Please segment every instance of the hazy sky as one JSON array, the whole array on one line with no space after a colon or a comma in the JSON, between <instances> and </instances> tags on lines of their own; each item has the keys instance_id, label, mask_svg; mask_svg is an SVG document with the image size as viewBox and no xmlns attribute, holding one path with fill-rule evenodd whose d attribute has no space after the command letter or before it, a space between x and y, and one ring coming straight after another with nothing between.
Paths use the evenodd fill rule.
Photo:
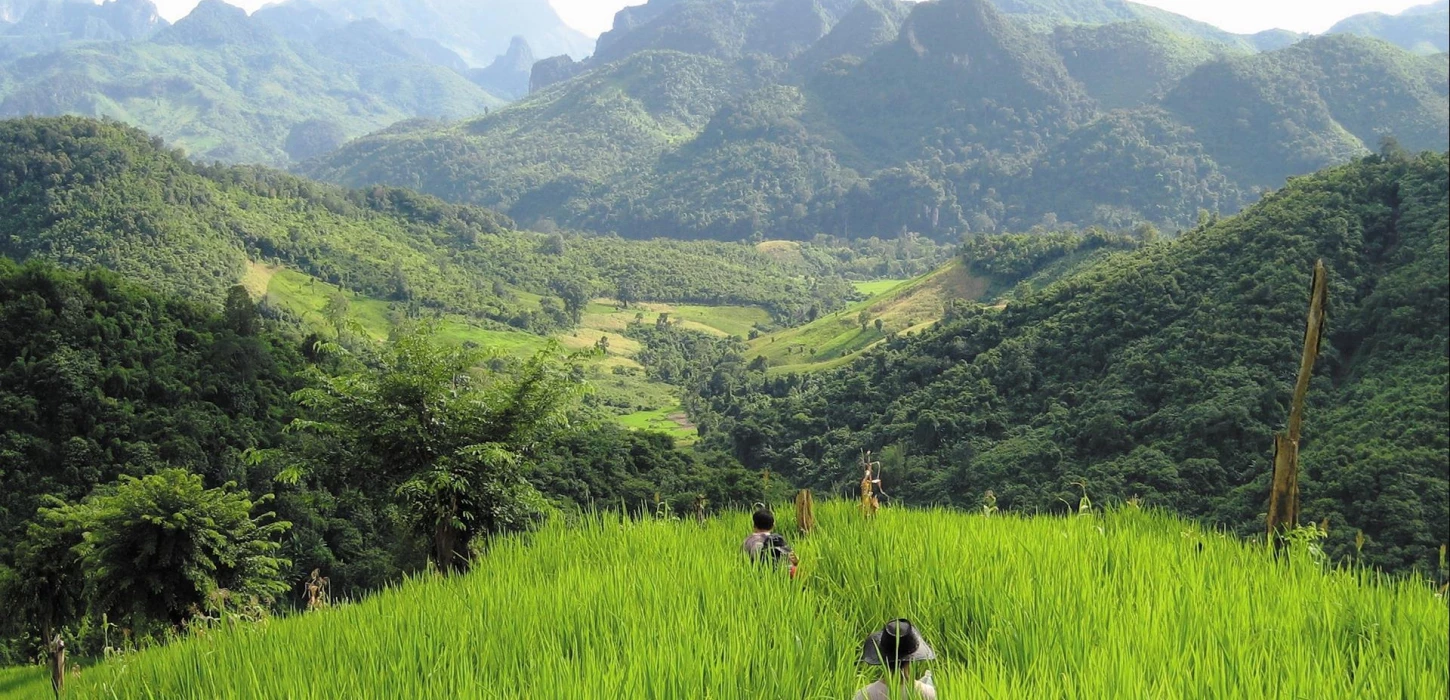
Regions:
<instances>
[{"instance_id":1,"label":"hazy sky","mask_svg":"<svg viewBox=\"0 0 1450 700\"><path fill-rule=\"evenodd\" d=\"M1273 28L1282 28L1302 32L1323 32L1339 20L1354 14L1373 11L1397 13L1409 7L1424 4L1429 0L1136 0L1142 3L1159 7L1210 23L1234 32L1250 33ZM643 0L550 0L564 20L587 34L596 35L610 28L614 13L626 5L643 4ZM179 18L195 6L198 0L155 0L163 15L172 20ZM273 0L227 0L235 4L253 10Z\"/></svg>"}]
</instances>

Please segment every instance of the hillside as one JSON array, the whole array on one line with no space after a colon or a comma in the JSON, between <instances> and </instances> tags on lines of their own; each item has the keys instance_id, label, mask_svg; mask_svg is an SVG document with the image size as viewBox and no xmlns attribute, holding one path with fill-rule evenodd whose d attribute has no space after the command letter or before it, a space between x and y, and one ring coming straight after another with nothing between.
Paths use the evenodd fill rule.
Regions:
<instances>
[{"instance_id":1,"label":"hillside","mask_svg":"<svg viewBox=\"0 0 1450 700\"><path fill-rule=\"evenodd\" d=\"M1330 330L1312 389L1303 450L1305 518L1331 522L1330 547L1337 557L1354 553L1356 532L1364 532L1363 560L1391 569L1433 570L1450 506L1446 358L1450 351L1450 271L1445 268L1450 205L1446 155L1373 157L1295 181L1235 218L1202 225L1178 240L1120 254L1011 301L1004 311L963 309L958 318L925 333L899 336L833 372L778 379L744 369L715 377L686 402L696 423L712 426L705 441L801 484L835 491L852 480L859 450L893 454L886 491L909 501L973 506L990 489L1005 508L1048 511L1076 500L1080 481L1098 501L1137 498L1249 534L1261 530L1272 434L1282 426L1301 347L1309 270L1321 257L1331 271Z\"/></svg>"},{"instance_id":2,"label":"hillside","mask_svg":"<svg viewBox=\"0 0 1450 700\"><path fill-rule=\"evenodd\" d=\"M717 59L674 52L646 52L536 94L508 109L454 125L404 124L360 140L304 168L311 176L352 186L406 181L408 186L448 199L509 210L517 220L531 224L544 217L571 225L590 213L607 218L613 213L590 205L595 192L635 173L645 172L674 145L687 142L698 133L724 101L750 83L738 69Z\"/></svg>"},{"instance_id":3,"label":"hillside","mask_svg":"<svg viewBox=\"0 0 1450 700\"><path fill-rule=\"evenodd\" d=\"M1450 76L1444 59L1416 57L1377 41L1349 36L1311 38L1281 51L1221 61L1201 67L1178 84L1162 103L1194 131L1210 155L1246 182L1269 183L1346 160L1378 147L1378 139L1389 134L1411 149L1445 150L1450 134L1449 112Z\"/></svg>"},{"instance_id":4,"label":"hillside","mask_svg":"<svg viewBox=\"0 0 1450 700\"><path fill-rule=\"evenodd\" d=\"M1416 53L1427 54L1443 53L1450 49L1450 2L1441 0L1408 9L1396 15L1389 15L1382 13L1369 13L1352 16L1336 24L1329 30L1329 34L1353 34L1381 39Z\"/></svg>"},{"instance_id":5,"label":"hillside","mask_svg":"<svg viewBox=\"0 0 1450 700\"><path fill-rule=\"evenodd\" d=\"M1446 685L1446 607L1420 582L1392 582L1348 571L1326 571L1305 558L1275 562L1264 550L1168 517L1133 509L1070 519L998 517L889 508L868 528L850 503L822 506L818 534L794 540L803 564L799 582L753 570L737 553L748 519L736 512L706 524L588 519L575 528L555 523L528 537L497 540L473 575L455 578L425 578L359 603L252 627L224 629L85 669L68 686L69 693L190 698L278 698L467 696L506 686L538 698L600 696L752 698L845 697L876 677L858 664L862 639L888 619L904 615L918 625L938 656L929 666L941 696L1050 696L1068 686L1085 696L1260 696L1267 685L1295 695L1436 698ZM49 697L41 673L7 672L15 698ZM498 634L505 627L529 633Z\"/></svg>"},{"instance_id":6,"label":"hillside","mask_svg":"<svg viewBox=\"0 0 1450 700\"><path fill-rule=\"evenodd\" d=\"M45 257L75 268L101 264L155 288L216 301L247 272L247 262L276 262L368 296L418 304L425 308L508 322L515 314L509 294L558 295L555 283L572 280L588 297L614 293L625 283L638 301L758 305L783 314L811 299L810 281L746 246L716 243L634 242L611 238L573 238L512 231L512 222L488 210L450 205L402 190L349 191L258 168L197 166L138 131L115 123L72 118L0 121L0 211L4 211L0 253L16 258ZM49 172L52 179L42 182L28 176L37 171Z\"/></svg>"},{"instance_id":7,"label":"hillside","mask_svg":"<svg viewBox=\"0 0 1450 700\"><path fill-rule=\"evenodd\" d=\"M747 48L779 37L755 19L786 10L784 0L657 2L623 12L597 56L580 64L539 63L532 77L536 87L544 74L563 79L510 107L462 124L413 124L368 135L307 166L313 177L354 186L382 183L416 188L446 199L495 207L524 222L541 221L634 237L807 239L818 233L857 238L915 232L948 242L972 234L1097 225L1125 231L1145 221L1171 232L1192 226L1201 210L1230 215L1295 176L1376 151L1388 135L1410 150L1450 148L1450 75L1442 58L1417 56L1375 40L1347 36L1317 37L1264 54L1175 33L1152 21L1059 27L1051 34L1035 33L985 0L938 0L909 6L878 1L835 13L831 3L794 3L810 9L807 37L775 52Z\"/></svg>"},{"instance_id":8,"label":"hillside","mask_svg":"<svg viewBox=\"0 0 1450 700\"><path fill-rule=\"evenodd\" d=\"M314 33L283 38L267 13L249 18L242 10L217 0L206 0L184 19L142 39L82 43L0 65L0 117L71 114L114 118L144 128L202 159L280 165L331 150L345 140L413 117L458 118L473 115L504 104L457 72L462 60L448 51L369 23L333 24L314 27Z\"/></svg>"}]
</instances>

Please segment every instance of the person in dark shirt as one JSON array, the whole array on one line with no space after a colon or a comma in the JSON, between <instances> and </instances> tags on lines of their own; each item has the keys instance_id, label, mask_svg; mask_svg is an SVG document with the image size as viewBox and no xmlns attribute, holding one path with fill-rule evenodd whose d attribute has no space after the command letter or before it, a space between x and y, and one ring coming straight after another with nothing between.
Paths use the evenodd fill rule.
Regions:
<instances>
[{"instance_id":1,"label":"person in dark shirt","mask_svg":"<svg viewBox=\"0 0 1450 700\"><path fill-rule=\"evenodd\" d=\"M773 514L767 509L763 507L754 512L752 516L754 531L744 540L742 551L755 562L767 562L777 566L789 561L793 577L798 558L785 541L783 536L774 533L775 521Z\"/></svg>"}]
</instances>

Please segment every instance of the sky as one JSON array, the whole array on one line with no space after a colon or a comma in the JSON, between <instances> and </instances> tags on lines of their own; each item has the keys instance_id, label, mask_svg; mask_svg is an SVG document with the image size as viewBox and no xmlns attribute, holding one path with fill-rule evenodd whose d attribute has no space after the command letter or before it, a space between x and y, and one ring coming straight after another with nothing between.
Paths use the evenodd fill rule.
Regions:
<instances>
[{"instance_id":1,"label":"sky","mask_svg":"<svg viewBox=\"0 0 1450 700\"><path fill-rule=\"evenodd\" d=\"M1424 4L1430 0L1136 0L1141 3L1160 7L1238 33L1251 33L1274 28L1281 28L1301 32L1321 33L1343 18L1356 14L1375 11L1393 14L1413 6ZM610 28L614 13L627 5L642 4L644 0L550 0L564 21L584 33L595 36ZM154 0L163 15L173 21L186 14L198 0ZM252 11L273 0L227 0Z\"/></svg>"}]
</instances>

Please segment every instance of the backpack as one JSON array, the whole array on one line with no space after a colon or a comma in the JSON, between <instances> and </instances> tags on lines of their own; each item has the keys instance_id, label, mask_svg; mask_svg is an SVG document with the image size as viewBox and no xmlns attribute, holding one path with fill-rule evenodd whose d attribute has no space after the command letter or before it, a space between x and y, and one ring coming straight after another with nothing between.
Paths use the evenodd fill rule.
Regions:
<instances>
[{"instance_id":1,"label":"backpack","mask_svg":"<svg viewBox=\"0 0 1450 700\"><path fill-rule=\"evenodd\" d=\"M783 536L775 533L770 533L766 537L758 554L757 562L768 563L775 567L779 567L784 562L788 562L791 550Z\"/></svg>"}]
</instances>

